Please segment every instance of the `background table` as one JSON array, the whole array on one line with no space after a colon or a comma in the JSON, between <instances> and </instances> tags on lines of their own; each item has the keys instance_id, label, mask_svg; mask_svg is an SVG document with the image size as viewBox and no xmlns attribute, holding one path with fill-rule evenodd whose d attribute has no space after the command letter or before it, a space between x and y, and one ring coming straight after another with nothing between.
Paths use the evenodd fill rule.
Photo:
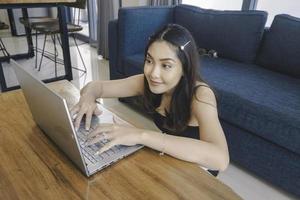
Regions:
<instances>
[{"instance_id":1,"label":"background table","mask_svg":"<svg viewBox=\"0 0 300 200\"><path fill-rule=\"evenodd\" d=\"M75 2L77 0L0 0L0 9L11 9L22 8L23 17L25 18L28 17L27 8L44 7L57 7L58 9L59 25L60 23L61 40L63 48L63 56L65 71L65 75L63 76L44 80L44 82L50 82L63 79L72 80L73 78L72 73L72 69L70 57L69 45L67 28L66 23L66 13L64 5L66 5L69 3ZM25 27L26 36L28 45L28 52L20 54L11 55L9 58L18 59L30 58L34 56L33 45L31 35L31 31L29 28ZM19 86L7 87L3 70L1 62L7 60L7 58L0 58L0 83L2 91L8 91L14 89L19 88Z\"/></svg>"},{"instance_id":2,"label":"background table","mask_svg":"<svg viewBox=\"0 0 300 200\"><path fill-rule=\"evenodd\" d=\"M198 165L178 160L169 156L159 156L159 153L146 147L139 151L129 156L89 178L85 177L57 147L45 136L34 122L21 90L18 90L0 94L0 199L87 199L161 199L165 200L170 199L179 199L200 200L211 199L215 200L222 199L229 199L231 200L242 199L228 187L199 167ZM49 84L49 86L54 90L67 99L69 107L78 101L79 92L72 84L65 80Z\"/></svg>"}]
</instances>

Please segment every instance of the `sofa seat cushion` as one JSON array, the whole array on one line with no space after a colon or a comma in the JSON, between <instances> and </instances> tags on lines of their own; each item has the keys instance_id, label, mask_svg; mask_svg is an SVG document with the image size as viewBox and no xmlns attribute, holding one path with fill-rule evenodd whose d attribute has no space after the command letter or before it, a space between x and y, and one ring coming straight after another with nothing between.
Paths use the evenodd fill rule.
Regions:
<instances>
[{"instance_id":1,"label":"sofa seat cushion","mask_svg":"<svg viewBox=\"0 0 300 200\"><path fill-rule=\"evenodd\" d=\"M298 78L300 78L300 18L293 17L288 15L283 14L275 16L275 17L270 28L266 33L263 39L262 46L259 54L257 59L257 63L261 66L276 71Z\"/></svg>"},{"instance_id":2,"label":"sofa seat cushion","mask_svg":"<svg viewBox=\"0 0 300 200\"><path fill-rule=\"evenodd\" d=\"M206 57L202 59L201 71L204 78L216 91L218 102L219 112L220 118L238 127L256 134L261 137L273 142L294 152L300 154L300 80L253 65L243 64L228 60L218 58L218 59Z\"/></svg>"},{"instance_id":3,"label":"sofa seat cushion","mask_svg":"<svg viewBox=\"0 0 300 200\"><path fill-rule=\"evenodd\" d=\"M180 5L175 7L174 18L174 22L187 28L192 34L199 48L203 48L209 50L213 49L217 51L219 57L235 60L245 63L253 63L255 59L263 34L265 24L267 17L267 13L263 11L224 11L204 9L197 7L185 5Z\"/></svg>"},{"instance_id":4,"label":"sofa seat cushion","mask_svg":"<svg viewBox=\"0 0 300 200\"><path fill-rule=\"evenodd\" d=\"M203 77L216 91L218 101L219 113L221 119L238 127L256 134L259 136L299 154L300 154L300 144L295 141L300 141L300 80L250 64L244 64L233 61L227 59L203 57L201 60L201 65L200 69ZM143 72L144 54L135 54L123 60L125 70L127 75L134 75Z\"/></svg>"}]
</instances>

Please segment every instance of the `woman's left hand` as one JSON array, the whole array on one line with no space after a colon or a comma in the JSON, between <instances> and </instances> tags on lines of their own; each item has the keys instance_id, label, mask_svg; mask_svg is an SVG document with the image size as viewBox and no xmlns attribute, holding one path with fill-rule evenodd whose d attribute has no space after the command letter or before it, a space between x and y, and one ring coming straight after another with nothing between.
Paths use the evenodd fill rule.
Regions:
<instances>
[{"instance_id":1,"label":"woman's left hand","mask_svg":"<svg viewBox=\"0 0 300 200\"><path fill-rule=\"evenodd\" d=\"M85 146L88 146L96 143L102 140L108 140L109 142L104 145L96 154L100 154L108 150L114 146L117 145L121 145L132 146L138 144L140 144L141 140L142 130L137 128L119 124L100 124L89 134L85 144Z\"/></svg>"}]
</instances>

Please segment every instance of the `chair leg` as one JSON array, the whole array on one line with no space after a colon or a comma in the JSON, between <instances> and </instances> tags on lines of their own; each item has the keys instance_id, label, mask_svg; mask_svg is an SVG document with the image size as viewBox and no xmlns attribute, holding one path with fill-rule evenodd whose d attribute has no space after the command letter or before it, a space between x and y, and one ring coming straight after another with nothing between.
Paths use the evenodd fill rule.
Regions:
<instances>
[{"instance_id":1,"label":"chair leg","mask_svg":"<svg viewBox=\"0 0 300 200\"><path fill-rule=\"evenodd\" d=\"M0 39L0 48L4 56L9 58L10 56L10 55L7 50L1 38Z\"/></svg>"},{"instance_id":2,"label":"chair leg","mask_svg":"<svg viewBox=\"0 0 300 200\"><path fill-rule=\"evenodd\" d=\"M59 36L57 36L58 41L62 49L62 43Z\"/></svg>"},{"instance_id":3,"label":"chair leg","mask_svg":"<svg viewBox=\"0 0 300 200\"><path fill-rule=\"evenodd\" d=\"M54 46L54 56L55 70L55 75L57 78L57 56L56 41L56 35L55 34L51 35L51 36Z\"/></svg>"},{"instance_id":4,"label":"chair leg","mask_svg":"<svg viewBox=\"0 0 300 200\"><path fill-rule=\"evenodd\" d=\"M80 50L78 46L77 41L74 34L72 35L74 36L72 36L74 40L75 45L78 51L82 62L84 67L84 69L81 69L76 67L72 67L72 68L80 71L84 73L88 72L87 71L87 69L82 56ZM57 37L60 44L61 48L63 48L61 42L59 38L59 36Z\"/></svg>"},{"instance_id":5,"label":"chair leg","mask_svg":"<svg viewBox=\"0 0 300 200\"><path fill-rule=\"evenodd\" d=\"M84 67L84 71L86 74L87 70L87 69L82 56L79 48L74 34L73 35L74 42L80 56L82 63Z\"/></svg>"},{"instance_id":6,"label":"chair leg","mask_svg":"<svg viewBox=\"0 0 300 200\"><path fill-rule=\"evenodd\" d=\"M38 31L36 30L35 34L36 38L36 42L35 40L36 46L36 54L35 65L35 69L37 69L38 55Z\"/></svg>"},{"instance_id":7,"label":"chair leg","mask_svg":"<svg viewBox=\"0 0 300 200\"><path fill-rule=\"evenodd\" d=\"M2 39L0 37L0 50L1 50L3 55L5 56L5 52L4 49L5 49Z\"/></svg>"},{"instance_id":8,"label":"chair leg","mask_svg":"<svg viewBox=\"0 0 300 200\"><path fill-rule=\"evenodd\" d=\"M47 34L45 34L44 42L42 52L41 58L38 70L39 72L41 70L41 66L44 55L45 48L46 44Z\"/></svg>"}]
</instances>

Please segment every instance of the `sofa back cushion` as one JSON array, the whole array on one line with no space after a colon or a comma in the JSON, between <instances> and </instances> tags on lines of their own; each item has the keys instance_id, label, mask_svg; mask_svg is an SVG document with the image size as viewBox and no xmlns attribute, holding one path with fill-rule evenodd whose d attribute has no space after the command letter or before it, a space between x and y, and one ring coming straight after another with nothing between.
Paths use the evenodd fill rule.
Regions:
<instances>
[{"instance_id":1,"label":"sofa back cushion","mask_svg":"<svg viewBox=\"0 0 300 200\"><path fill-rule=\"evenodd\" d=\"M118 13L119 29L120 56L123 58L129 55L132 55L137 53L144 52L150 36L156 31L161 28L165 25L173 22L173 6L164 6L150 7L146 6L144 7L121 8ZM151 20L148 19L151 18Z\"/></svg>"},{"instance_id":2,"label":"sofa back cushion","mask_svg":"<svg viewBox=\"0 0 300 200\"><path fill-rule=\"evenodd\" d=\"M283 14L275 16L273 21L269 30L265 33L260 51L257 58L257 64L269 69L298 78L300 78L300 19L298 18Z\"/></svg>"},{"instance_id":3,"label":"sofa back cushion","mask_svg":"<svg viewBox=\"0 0 300 200\"><path fill-rule=\"evenodd\" d=\"M147 42L148 44L149 36L151 35L156 31L165 25L173 22L173 10L174 6L161 6L153 7L146 6L142 7L128 7L119 9L118 16L118 42L119 46L118 51L118 72L125 73L124 65L125 67L124 59L129 56L139 53L144 53Z\"/></svg>"},{"instance_id":4,"label":"sofa back cushion","mask_svg":"<svg viewBox=\"0 0 300 200\"><path fill-rule=\"evenodd\" d=\"M174 18L174 22L187 28L192 33L199 48L203 48L209 50L213 49L217 51L219 57L227 58L246 63L253 63L255 59L263 33L267 17L267 13L263 11L221 11L204 9L192 6L184 5L180 5L175 8Z\"/></svg>"}]
</instances>

